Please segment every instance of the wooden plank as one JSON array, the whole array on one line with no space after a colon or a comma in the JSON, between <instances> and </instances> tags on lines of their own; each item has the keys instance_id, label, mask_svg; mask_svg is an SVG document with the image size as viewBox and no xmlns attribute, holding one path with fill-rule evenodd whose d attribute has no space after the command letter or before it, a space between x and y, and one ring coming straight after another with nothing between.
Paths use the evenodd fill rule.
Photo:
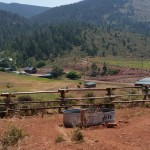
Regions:
<instances>
[{"instance_id":1,"label":"wooden plank","mask_svg":"<svg viewBox=\"0 0 150 150\"><path fill-rule=\"evenodd\" d=\"M65 108L72 107L70 106L54 106L50 107L44 107L30 108L21 108L17 110L39 110L48 109L52 109Z\"/></svg>"},{"instance_id":2,"label":"wooden plank","mask_svg":"<svg viewBox=\"0 0 150 150\"><path fill-rule=\"evenodd\" d=\"M47 93L58 93L58 91L36 91L34 92L14 92L10 95L17 95L30 94L34 94Z\"/></svg>"},{"instance_id":3,"label":"wooden plank","mask_svg":"<svg viewBox=\"0 0 150 150\"><path fill-rule=\"evenodd\" d=\"M68 92L73 91L105 91L107 89L97 88L71 88L69 89L59 89L59 91L64 91Z\"/></svg>"},{"instance_id":4,"label":"wooden plank","mask_svg":"<svg viewBox=\"0 0 150 150\"><path fill-rule=\"evenodd\" d=\"M30 104L35 103L40 103L38 104L48 103L61 102L61 100L50 100L48 101L20 101L15 103L18 104L27 104L25 103L29 104L32 103Z\"/></svg>"},{"instance_id":5,"label":"wooden plank","mask_svg":"<svg viewBox=\"0 0 150 150\"><path fill-rule=\"evenodd\" d=\"M112 101L112 103L129 103L142 102L150 102L150 100L135 100L133 101Z\"/></svg>"},{"instance_id":6,"label":"wooden plank","mask_svg":"<svg viewBox=\"0 0 150 150\"><path fill-rule=\"evenodd\" d=\"M5 105L7 104L5 103L0 103L0 107L1 106ZM6 105L16 105L14 104L16 103L10 103L8 104Z\"/></svg>"},{"instance_id":7,"label":"wooden plank","mask_svg":"<svg viewBox=\"0 0 150 150\"><path fill-rule=\"evenodd\" d=\"M110 96L96 97L87 97L73 98L63 98L64 101L77 100L77 101L80 100L84 100L97 99L102 99L109 98L113 98L122 97L119 95L115 96L114 94L114 96ZM61 98L58 99L61 100Z\"/></svg>"},{"instance_id":8,"label":"wooden plank","mask_svg":"<svg viewBox=\"0 0 150 150\"><path fill-rule=\"evenodd\" d=\"M67 91L65 92L74 91L104 91L108 89L109 88L70 88L68 89L60 89L57 91ZM134 88L138 89L136 88L143 88L139 86L130 86L126 87L108 87L113 90L119 89L123 89Z\"/></svg>"}]
</instances>

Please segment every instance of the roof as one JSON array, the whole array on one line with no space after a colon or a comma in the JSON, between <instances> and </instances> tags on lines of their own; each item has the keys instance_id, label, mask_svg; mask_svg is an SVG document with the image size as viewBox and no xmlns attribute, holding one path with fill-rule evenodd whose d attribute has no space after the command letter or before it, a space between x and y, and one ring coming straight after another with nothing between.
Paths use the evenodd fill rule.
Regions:
<instances>
[{"instance_id":1,"label":"roof","mask_svg":"<svg viewBox=\"0 0 150 150\"><path fill-rule=\"evenodd\" d=\"M149 87L150 83L150 77L146 77L148 78L144 78L139 80L135 82L135 85L139 85L138 86L140 85L143 86L144 85L148 85Z\"/></svg>"},{"instance_id":2,"label":"roof","mask_svg":"<svg viewBox=\"0 0 150 150\"><path fill-rule=\"evenodd\" d=\"M97 84L95 82L86 82L85 85L90 85Z\"/></svg>"},{"instance_id":3,"label":"roof","mask_svg":"<svg viewBox=\"0 0 150 150\"><path fill-rule=\"evenodd\" d=\"M53 75L50 73L48 74L39 75L38 77L49 78Z\"/></svg>"},{"instance_id":4,"label":"roof","mask_svg":"<svg viewBox=\"0 0 150 150\"><path fill-rule=\"evenodd\" d=\"M23 70L35 70L37 68L33 67L27 67Z\"/></svg>"}]
</instances>

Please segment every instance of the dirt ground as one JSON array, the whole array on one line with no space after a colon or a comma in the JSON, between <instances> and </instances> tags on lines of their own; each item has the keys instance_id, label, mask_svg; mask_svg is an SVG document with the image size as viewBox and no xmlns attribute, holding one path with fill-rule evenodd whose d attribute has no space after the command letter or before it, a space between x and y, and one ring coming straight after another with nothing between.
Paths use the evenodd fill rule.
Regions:
<instances>
[{"instance_id":1,"label":"dirt ground","mask_svg":"<svg viewBox=\"0 0 150 150\"><path fill-rule=\"evenodd\" d=\"M84 136L84 142L80 143L75 143L71 142L70 138L71 132L75 129L67 128L63 128L63 114L58 114L56 113L52 115L46 115L42 117L41 115L37 116L27 117L18 118L18 117L9 118L0 120L0 133L3 133L8 127L8 126L12 124L22 129L27 135L23 140L13 147L7 148L10 150L68 150L124 150L150 150L150 109L144 108L138 107L140 108L132 108L116 109L116 121L119 125L115 128L107 128L103 126L99 126L87 128L81 130ZM64 135L62 136L67 140L60 143L55 143L56 138L60 135Z\"/></svg>"}]
</instances>

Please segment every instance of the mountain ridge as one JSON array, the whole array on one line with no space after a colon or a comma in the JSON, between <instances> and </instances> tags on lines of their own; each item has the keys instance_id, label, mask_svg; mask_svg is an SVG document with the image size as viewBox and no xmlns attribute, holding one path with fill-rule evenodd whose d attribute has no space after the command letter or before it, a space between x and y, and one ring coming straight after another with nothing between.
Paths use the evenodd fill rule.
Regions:
<instances>
[{"instance_id":1,"label":"mountain ridge","mask_svg":"<svg viewBox=\"0 0 150 150\"><path fill-rule=\"evenodd\" d=\"M115 28L130 29L130 31L136 31L141 25L141 30L143 33L143 25L144 27L149 29L150 28L149 24L150 20L150 1L146 0L140 1L142 0L84 0L82 1L77 3L53 8L42 13L36 16L33 16L32 19L33 20L37 23L43 24L48 23L60 23L74 21L79 21L83 22L90 23L102 26L102 25L107 26L109 26ZM146 10L143 8L147 8ZM145 33L147 32L146 30Z\"/></svg>"},{"instance_id":2,"label":"mountain ridge","mask_svg":"<svg viewBox=\"0 0 150 150\"><path fill-rule=\"evenodd\" d=\"M38 6L23 4L15 3L11 3L9 4L0 2L0 10L2 10L10 12L15 14L19 14L21 16L29 18L33 16L37 15L51 8L47 7Z\"/></svg>"}]
</instances>

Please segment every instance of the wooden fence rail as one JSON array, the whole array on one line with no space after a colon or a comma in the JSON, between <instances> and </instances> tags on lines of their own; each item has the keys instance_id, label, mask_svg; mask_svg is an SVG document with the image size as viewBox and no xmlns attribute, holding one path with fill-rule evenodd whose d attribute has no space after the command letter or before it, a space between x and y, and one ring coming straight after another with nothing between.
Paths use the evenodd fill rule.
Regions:
<instances>
[{"instance_id":1,"label":"wooden fence rail","mask_svg":"<svg viewBox=\"0 0 150 150\"><path fill-rule=\"evenodd\" d=\"M0 113L18 112L20 111L35 110L54 109L58 109L60 113L62 109L67 109L73 107L106 107L111 106L111 108L114 104L121 103L119 104L136 103L143 103L147 102L148 103L150 102L149 97L150 99L150 89L147 85L146 87L123 87L103 88L76 88L64 89L60 89L52 91L45 91L25 92L19 92L5 93L1 93L0 95L1 97L5 97L5 101L1 102L0 103ZM60 98L54 99L55 100L41 101L13 101L13 98L20 95L31 95L33 94L59 94ZM67 97L67 93L78 92L88 92L88 91L92 92L96 91L106 91L106 95L104 96L100 96L82 97ZM128 89L129 91L132 89L140 89L139 93L130 94L116 95L114 93L114 91L119 90L123 91ZM85 100L90 102L92 100L99 100L98 104L93 104L95 103L89 104L85 103ZM131 95L133 97L139 97L139 99L137 100L130 100ZM117 98L120 99L124 97L128 97L128 100L116 100ZM108 101L109 99L109 103L105 103L106 98ZM79 102L77 103L73 103L73 101ZM103 103L99 103L102 101L103 99ZM143 97L143 99L140 98Z\"/></svg>"}]
</instances>

